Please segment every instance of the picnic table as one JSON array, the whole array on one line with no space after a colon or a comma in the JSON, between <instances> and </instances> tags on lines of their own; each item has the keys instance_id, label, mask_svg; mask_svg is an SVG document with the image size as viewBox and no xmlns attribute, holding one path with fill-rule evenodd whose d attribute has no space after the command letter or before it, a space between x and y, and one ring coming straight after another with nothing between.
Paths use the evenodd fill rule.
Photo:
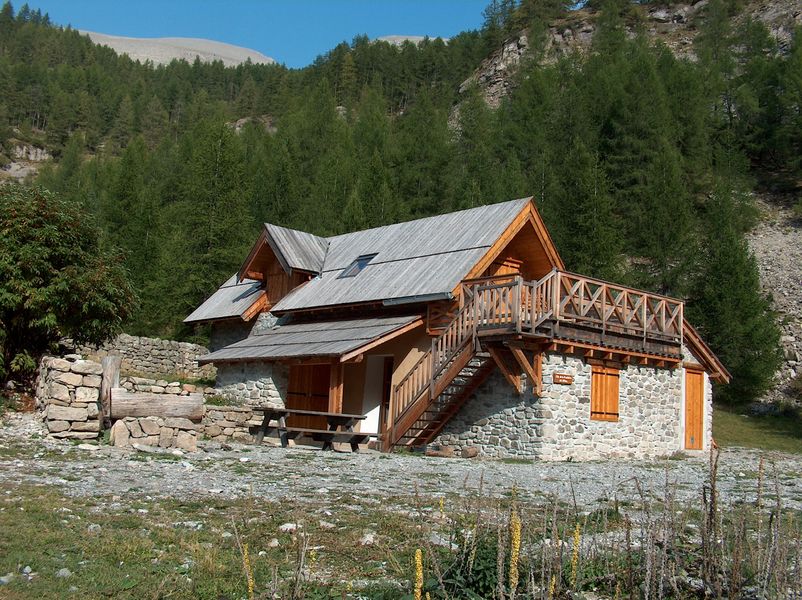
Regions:
<instances>
[{"instance_id":1,"label":"picnic table","mask_svg":"<svg viewBox=\"0 0 802 600\"><path fill-rule=\"evenodd\" d=\"M358 444L367 442L370 437L376 437L377 433L354 432L353 428L360 421L365 419L366 415L314 411L302 409L280 408L260 408L253 411L264 413L263 420L256 435L256 444L261 444L265 436L277 432L282 446L287 448L289 440L301 436L308 436L314 440L323 442L322 450L332 450L334 442L349 443L353 452L359 452ZM324 430L305 427L288 427L285 420L290 416L304 416L323 417L327 420L328 429ZM277 425L270 425L274 420Z\"/></svg>"}]
</instances>

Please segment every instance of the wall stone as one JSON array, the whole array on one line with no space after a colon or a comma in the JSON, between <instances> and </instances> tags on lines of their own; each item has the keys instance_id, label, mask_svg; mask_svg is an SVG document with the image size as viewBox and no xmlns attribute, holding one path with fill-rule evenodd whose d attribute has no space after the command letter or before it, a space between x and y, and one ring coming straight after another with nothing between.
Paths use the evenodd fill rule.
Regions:
<instances>
[{"instance_id":1,"label":"wall stone","mask_svg":"<svg viewBox=\"0 0 802 600\"><path fill-rule=\"evenodd\" d=\"M269 312L264 312L259 314L255 320L245 322L240 319L232 319L221 321L211 323L209 350L212 352L247 338L251 335L255 335L263 332L273 327L279 319Z\"/></svg>"},{"instance_id":2,"label":"wall stone","mask_svg":"<svg viewBox=\"0 0 802 600\"><path fill-rule=\"evenodd\" d=\"M132 376L127 376L120 379L120 386L131 392L141 392L155 394L165 394L186 396L192 393L203 393L207 396L216 395L216 390L212 387L202 387L191 384L183 384L177 381L170 381L163 379L157 379Z\"/></svg>"},{"instance_id":3,"label":"wall stone","mask_svg":"<svg viewBox=\"0 0 802 600\"><path fill-rule=\"evenodd\" d=\"M49 435L56 438L89 439L98 438L101 430L101 414L99 401L102 367L99 363L82 359L81 355L71 354L62 358L52 357L43 357L40 363L36 389L36 406L40 410L48 428Z\"/></svg>"},{"instance_id":4,"label":"wall stone","mask_svg":"<svg viewBox=\"0 0 802 600\"><path fill-rule=\"evenodd\" d=\"M278 363L252 362L244 362L218 365L215 392L233 404L238 406L271 407L283 408L285 405L289 370L287 366Z\"/></svg>"},{"instance_id":5,"label":"wall stone","mask_svg":"<svg viewBox=\"0 0 802 600\"><path fill-rule=\"evenodd\" d=\"M110 442L116 447L130 447L136 444L153 447L168 448L176 448L192 452L197 451L197 439L200 426L187 419L174 417L169 418L151 417L126 417L115 422L111 429Z\"/></svg>"},{"instance_id":6,"label":"wall stone","mask_svg":"<svg viewBox=\"0 0 802 600\"><path fill-rule=\"evenodd\" d=\"M211 323L209 346L210 353L229 345L247 338L251 331L253 324L249 322L245 322L240 319L233 319Z\"/></svg>"},{"instance_id":7,"label":"wall stone","mask_svg":"<svg viewBox=\"0 0 802 600\"><path fill-rule=\"evenodd\" d=\"M543 361L543 383L541 396L535 397L529 384L520 396L498 372L494 372L450 422L433 443L461 450L468 447L477 447L481 455L495 457L527 456L547 460L587 460L611 458L646 458L670 455L682 447L682 369L673 370L631 365L620 371L619 420L615 422L590 420L591 365L578 358L556 354L545 354ZM710 385L706 385L705 416L706 445L711 432ZM553 375L558 372L573 375L572 385L553 384Z\"/></svg>"},{"instance_id":8,"label":"wall stone","mask_svg":"<svg viewBox=\"0 0 802 600\"><path fill-rule=\"evenodd\" d=\"M221 442L231 440L246 443L254 442L253 434L262 423L263 415L255 412L252 408L247 406L224 406L206 405L202 425L203 434L209 439Z\"/></svg>"},{"instance_id":9,"label":"wall stone","mask_svg":"<svg viewBox=\"0 0 802 600\"><path fill-rule=\"evenodd\" d=\"M215 369L213 365L198 366L198 357L208 354L209 350L203 346L191 343L121 334L114 339L97 348L88 346L78 346L74 350L98 362L107 355L116 355L121 357L121 373L141 375L162 375L175 377L199 379L214 379ZM65 340L64 344L70 344L70 340Z\"/></svg>"}]
</instances>

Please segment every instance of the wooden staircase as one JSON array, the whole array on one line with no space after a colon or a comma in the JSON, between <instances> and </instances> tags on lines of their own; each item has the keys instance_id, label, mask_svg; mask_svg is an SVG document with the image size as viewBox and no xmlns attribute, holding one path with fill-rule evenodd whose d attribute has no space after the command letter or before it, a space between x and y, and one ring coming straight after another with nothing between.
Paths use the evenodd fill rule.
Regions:
<instances>
[{"instance_id":1,"label":"wooden staircase","mask_svg":"<svg viewBox=\"0 0 802 600\"><path fill-rule=\"evenodd\" d=\"M418 445L431 437L431 432L440 429L445 422L445 414L467 398L467 393L459 394L457 378L464 382L463 393L467 390L470 382L478 376L487 375L481 367L473 368L474 358L480 359L482 367L488 362L484 357L477 357L478 344L474 300L464 305L441 335L432 340L431 350L423 354L402 380L393 388L387 426L383 441L383 447L386 452L398 445L407 446Z\"/></svg>"},{"instance_id":2,"label":"wooden staircase","mask_svg":"<svg viewBox=\"0 0 802 600\"><path fill-rule=\"evenodd\" d=\"M429 403L417 419L397 441L395 446L417 446L427 444L437 436L446 424L460 409L472 394L487 378L494 368L493 360L489 354L484 352L477 352L471 360L461 369L457 375L433 401Z\"/></svg>"}]
</instances>

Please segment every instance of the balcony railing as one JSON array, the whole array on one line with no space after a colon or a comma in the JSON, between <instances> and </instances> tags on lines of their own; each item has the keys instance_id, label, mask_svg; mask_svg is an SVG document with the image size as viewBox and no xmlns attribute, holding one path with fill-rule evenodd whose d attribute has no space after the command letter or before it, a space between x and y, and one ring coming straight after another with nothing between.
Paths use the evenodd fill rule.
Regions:
<instances>
[{"instance_id":1,"label":"balcony railing","mask_svg":"<svg viewBox=\"0 0 802 600\"><path fill-rule=\"evenodd\" d=\"M603 334L614 333L641 338L644 342L648 340L677 343L682 343L683 301L567 272L553 270L539 281L526 281L516 275L463 282L463 297L473 305L476 332L500 331L532 332L547 321L572 324L596 330Z\"/></svg>"}]
</instances>

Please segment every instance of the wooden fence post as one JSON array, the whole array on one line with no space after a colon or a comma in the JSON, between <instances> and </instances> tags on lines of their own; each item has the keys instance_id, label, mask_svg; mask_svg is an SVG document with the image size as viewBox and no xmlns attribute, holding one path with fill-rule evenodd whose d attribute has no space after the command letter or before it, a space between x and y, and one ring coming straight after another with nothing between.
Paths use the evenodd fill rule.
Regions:
<instances>
[{"instance_id":1,"label":"wooden fence post","mask_svg":"<svg viewBox=\"0 0 802 600\"><path fill-rule=\"evenodd\" d=\"M108 355L103 358L101 362L102 366L102 378L100 392L100 396L102 419L102 425L103 430L111 426L111 390L119 386L121 359L119 356Z\"/></svg>"}]
</instances>

